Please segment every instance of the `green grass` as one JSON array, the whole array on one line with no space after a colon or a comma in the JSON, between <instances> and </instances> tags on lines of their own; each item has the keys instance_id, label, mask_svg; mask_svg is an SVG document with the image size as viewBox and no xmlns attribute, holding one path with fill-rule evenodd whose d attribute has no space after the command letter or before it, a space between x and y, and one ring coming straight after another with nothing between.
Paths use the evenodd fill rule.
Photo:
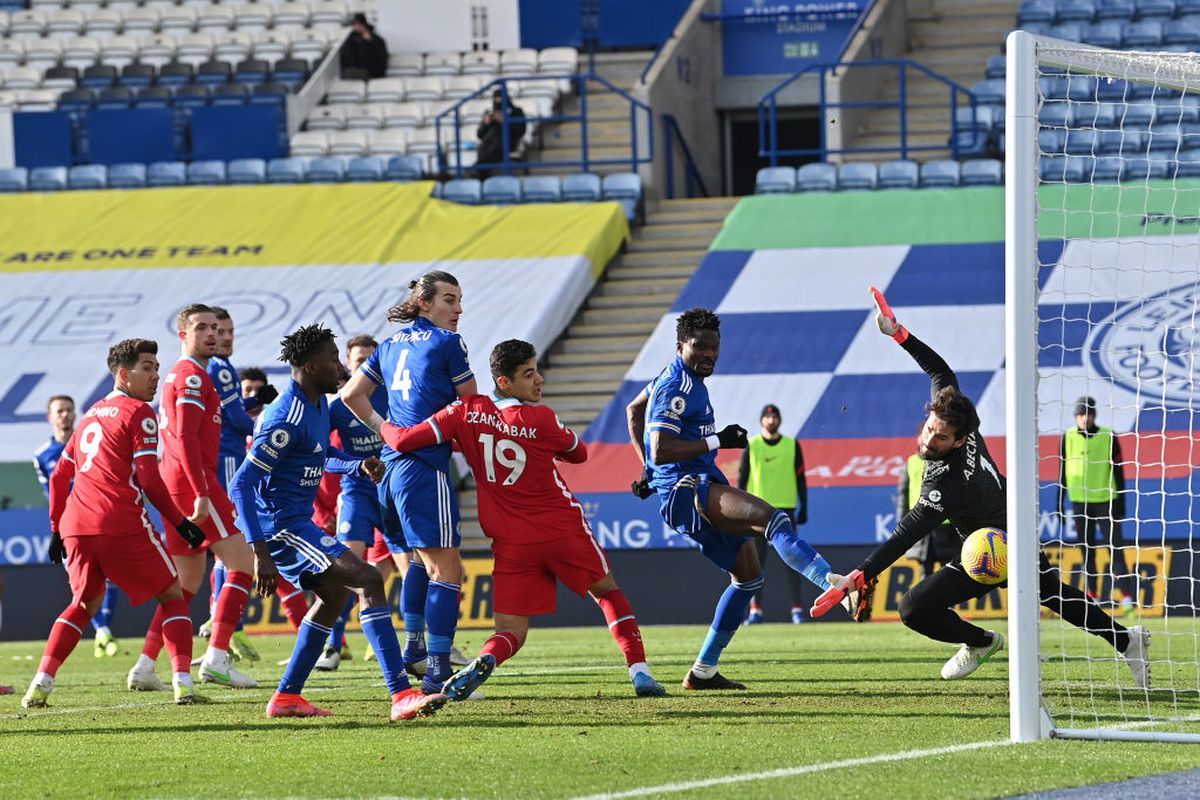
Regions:
<instances>
[{"instance_id":1,"label":"green grass","mask_svg":"<svg viewBox=\"0 0 1200 800\"><path fill-rule=\"evenodd\" d=\"M603 628L534 630L528 647L491 677L484 701L452 704L435 718L393 725L377 667L357 659L336 673L315 675L305 695L336 713L322 720L267 720L262 713L293 639L287 636L259 638L265 661L249 669L266 687L242 692L207 688L212 705L176 708L167 696L126 693L122 681L137 651L112 659L95 659L87 641L61 671L50 709L25 713L17 696L0 698L0 797L483 797L562 798L1007 738L1007 664L996 660L965 681L946 683L936 678L941 664L953 651L894 624L761 625L741 630L722 663L724 673L751 686L745 693L689 693L678 687L704 633L699 627L652 627L644 630L653 665L672 694L664 699L635 699L617 650ZM836 797L987 797L1104 782L1200 765L1200 746L1046 741L706 787L670 795L699 798ZM1054 703L1063 704L1068 688L1078 704L1087 669L1111 685L1096 691L1101 714L1147 710L1131 700L1128 675L1074 659L1046 668L1068 683L1049 687ZM34 670L41 643L0 644L0 676L23 690ZM1061 636L1051 624L1045 637L1050 655L1065 642L1071 654L1104 652L1075 630ZM1195 677L1179 666L1166 678L1181 687L1189 676L1193 692L1179 703L1154 700L1156 713L1177 714L1196 708ZM460 635L461 644L474 653L485 636L474 630ZM355 633L351 643L360 657L365 641Z\"/></svg>"}]
</instances>

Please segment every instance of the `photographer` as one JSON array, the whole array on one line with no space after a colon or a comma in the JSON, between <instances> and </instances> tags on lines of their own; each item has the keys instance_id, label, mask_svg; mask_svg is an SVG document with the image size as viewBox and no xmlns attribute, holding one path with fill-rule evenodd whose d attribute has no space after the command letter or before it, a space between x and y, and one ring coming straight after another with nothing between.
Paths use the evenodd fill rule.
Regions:
<instances>
[{"instance_id":1,"label":"photographer","mask_svg":"<svg viewBox=\"0 0 1200 800\"><path fill-rule=\"evenodd\" d=\"M477 131L479 142L477 154L477 165L494 166L504 160L504 144L503 121L507 116L508 136L508 148L510 153L517 150L527 128L524 110L509 99L505 106L505 93L499 88L492 93L492 109L485 113ZM486 177L490 169L477 170L480 179Z\"/></svg>"}]
</instances>

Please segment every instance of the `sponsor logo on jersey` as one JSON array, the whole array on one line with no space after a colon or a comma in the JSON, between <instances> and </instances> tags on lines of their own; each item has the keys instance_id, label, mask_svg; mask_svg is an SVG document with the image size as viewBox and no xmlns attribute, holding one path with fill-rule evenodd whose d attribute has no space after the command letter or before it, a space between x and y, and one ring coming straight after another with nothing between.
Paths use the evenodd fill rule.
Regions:
<instances>
[{"instance_id":1,"label":"sponsor logo on jersey","mask_svg":"<svg viewBox=\"0 0 1200 800\"><path fill-rule=\"evenodd\" d=\"M271 432L269 436L269 441L277 448L281 449L287 446L290 441L290 434L285 429L278 429Z\"/></svg>"},{"instance_id":2,"label":"sponsor logo on jersey","mask_svg":"<svg viewBox=\"0 0 1200 800\"><path fill-rule=\"evenodd\" d=\"M190 388L196 389L200 388L202 384L201 376L194 374L186 376L185 380L185 384Z\"/></svg>"},{"instance_id":3,"label":"sponsor logo on jersey","mask_svg":"<svg viewBox=\"0 0 1200 800\"><path fill-rule=\"evenodd\" d=\"M687 402L685 397L681 395L678 395L670 399L668 406L671 413L676 416L681 416L685 411L687 407Z\"/></svg>"},{"instance_id":4,"label":"sponsor logo on jersey","mask_svg":"<svg viewBox=\"0 0 1200 800\"><path fill-rule=\"evenodd\" d=\"M153 435L156 434L158 428L157 423L153 417L144 417L141 423L141 426L144 432L149 435Z\"/></svg>"},{"instance_id":5,"label":"sponsor logo on jersey","mask_svg":"<svg viewBox=\"0 0 1200 800\"><path fill-rule=\"evenodd\" d=\"M218 376L223 385L232 383L233 377L230 370L222 368L218 371Z\"/></svg>"},{"instance_id":6,"label":"sponsor logo on jersey","mask_svg":"<svg viewBox=\"0 0 1200 800\"><path fill-rule=\"evenodd\" d=\"M933 490L928 493L929 498L932 502L937 503L941 501L942 495L939 490Z\"/></svg>"}]
</instances>

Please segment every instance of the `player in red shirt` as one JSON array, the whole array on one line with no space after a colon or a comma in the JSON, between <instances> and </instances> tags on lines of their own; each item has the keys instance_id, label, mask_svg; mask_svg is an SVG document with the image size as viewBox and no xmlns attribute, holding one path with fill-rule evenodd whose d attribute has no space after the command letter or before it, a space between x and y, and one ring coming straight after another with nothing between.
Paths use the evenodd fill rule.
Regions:
<instances>
[{"instance_id":1,"label":"player in red shirt","mask_svg":"<svg viewBox=\"0 0 1200 800\"><path fill-rule=\"evenodd\" d=\"M159 416L163 442L162 475L171 497L205 533L205 541L196 549L179 537L168 534L167 545L177 567L181 583L190 600L198 590L206 572L208 547L226 565L228 572L213 614L211 639L199 667L199 680L237 688L256 687L256 681L234 669L228 645L244 610L253 582L253 553L237 527L234 506L220 483L217 470L221 425L220 397L207 371L207 360L218 352L217 317L211 306L191 304L181 310L176 319L183 355L165 378ZM163 688L154 673L154 663L162 645L162 614L157 614L151 623L141 655L128 676L129 689L148 690Z\"/></svg>"},{"instance_id":2,"label":"player in red shirt","mask_svg":"<svg viewBox=\"0 0 1200 800\"><path fill-rule=\"evenodd\" d=\"M563 426L550 408L540 405L544 377L538 372L536 348L524 341L509 340L496 345L489 358L496 389L492 396L467 395L419 425L404 428L385 423L380 431L387 445L402 452L454 440L468 461L476 479L481 527L492 542L494 556L493 587L496 633L482 646L480 656L445 682L445 694L456 700L465 699L486 680L496 666L514 655L527 638L529 616L554 612L556 605L556 579L581 596L587 592L600 607L624 655L638 696L663 696L666 690L650 674L640 632L633 611L611 574L605 554L594 539L581 504L574 498L554 466L555 458L580 464L588 453L576 434Z\"/></svg>"},{"instance_id":3,"label":"player in red shirt","mask_svg":"<svg viewBox=\"0 0 1200 800\"><path fill-rule=\"evenodd\" d=\"M204 538L200 528L185 518L168 493L159 474L157 458L158 426L151 406L159 381L156 341L129 338L110 348L107 363L114 377L114 391L90 408L72 435L50 479L51 562L67 564L73 600L53 624L38 671L21 703L26 708L45 707L59 667L80 641L84 628L100 607L109 579L123 590L135 606L152 597L158 600L165 620L162 627L172 662L176 703L189 704L200 701L191 680L192 625L175 566L146 514L145 499L150 500L181 539L198 546Z\"/></svg>"}]
</instances>

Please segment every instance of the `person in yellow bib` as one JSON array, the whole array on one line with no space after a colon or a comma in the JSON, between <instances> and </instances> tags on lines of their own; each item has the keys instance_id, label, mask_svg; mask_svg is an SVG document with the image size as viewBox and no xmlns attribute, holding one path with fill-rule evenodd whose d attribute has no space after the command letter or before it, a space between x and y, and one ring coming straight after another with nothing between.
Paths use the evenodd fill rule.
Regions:
<instances>
[{"instance_id":1,"label":"person in yellow bib","mask_svg":"<svg viewBox=\"0 0 1200 800\"><path fill-rule=\"evenodd\" d=\"M1125 515L1123 460L1118 439L1111 429L1096 426L1096 402L1091 396L1079 397L1074 410L1077 427L1063 434L1060 445L1060 469L1058 503L1059 518L1065 522L1066 502L1070 500L1077 539L1085 546L1084 572L1084 589L1090 597L1096 597L1104 586L1096 566L1096 553L1106 544L1110 551L1108 575L1112 585L1114 602L1119 602L1127 613L1134 613L1136 579L1128 570L1123 551L1121 521Z\"/></svg>"},{"instance_id":2,"label":"person in yellow bib","mask_svg":"<svg viewBox=\"0 0 1200 800\"><path fill-rule=\"evenodd\" d=\"M796 526L807 523L807 489L802 448L798 440L780 434L781 416L779 408L774 404L766 404L760 415L761 432L749 440L748 446L742 453L738 475L738 487L791 515ZM791 599L791 620L795 625L806 621L802 596L803 581L801 574L787 569L789 591ZM746 622L752 624L763 622L762 590L753 596ZM760 563L766 564L767 544L764 539L756 539Z\"/></svg>"}]
</instances>

